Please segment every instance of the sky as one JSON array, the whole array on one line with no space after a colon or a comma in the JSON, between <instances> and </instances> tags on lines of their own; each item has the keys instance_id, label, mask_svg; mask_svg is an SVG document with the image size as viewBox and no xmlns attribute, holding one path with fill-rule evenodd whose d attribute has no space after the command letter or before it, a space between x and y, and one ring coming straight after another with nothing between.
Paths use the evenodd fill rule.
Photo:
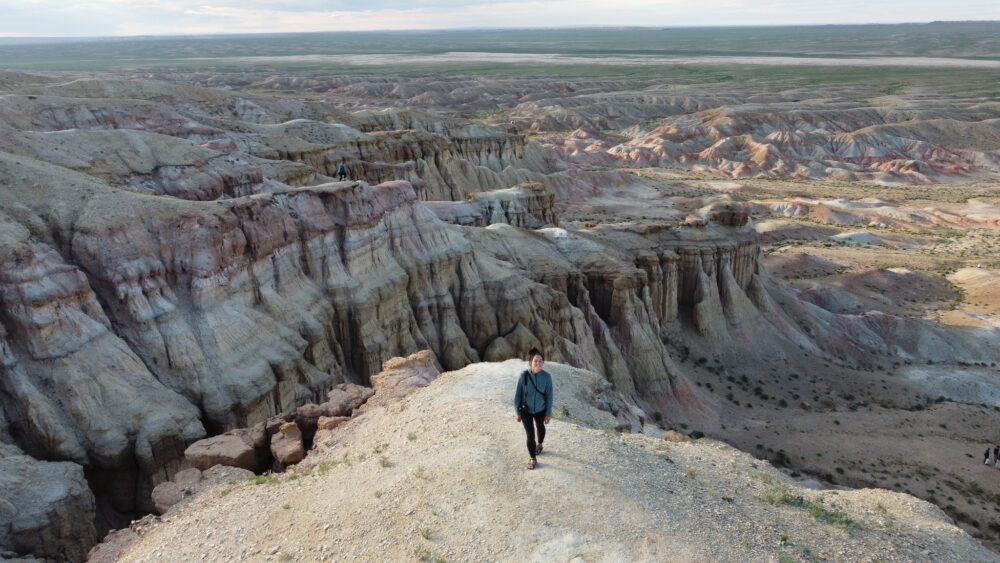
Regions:
<instances>
[{"instance_id":1,"label":"sky","mask_svg":"<svg viewBox=\"0 0 1000 563\"><path fill-rule=\"evenodd\" d=\"M555 0L414 0L407 2L384 0L367 0L360 2L309 0L91 0L0 0L0 37L65 37L338 31L603 26L651 26L774 25L846 23L889 23L970 20L1000 20L1000 0L962 0L953 2L937 0L843 0L838 2L795 0Z\"/></svg>"}]
</instances>

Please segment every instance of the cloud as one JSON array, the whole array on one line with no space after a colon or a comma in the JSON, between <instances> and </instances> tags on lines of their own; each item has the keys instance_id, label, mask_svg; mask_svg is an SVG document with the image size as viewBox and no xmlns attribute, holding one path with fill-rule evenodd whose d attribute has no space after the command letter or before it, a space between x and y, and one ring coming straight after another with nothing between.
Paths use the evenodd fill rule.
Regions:
<instances>
[{"instance_id":1,"label":"cloud","mask_svg":"<svg viewBox=\"0 0 1000 563\"><path fill-rule=\"evenodd\" d=\"M681 26L894 22L909 21L1000 19L1000 5L994 0L945 3L935 0L886 1L875 3L865 0L845 0L837 2L714 0L616 0L615 4L594 0L512 0L496 3L485 0L415 0L406 2L375 0L363 4L341 0L169 0L165 1L97 0L70 2L47 0L0 0L0 35L69 36L293 32L360 30L525 27L548 27L602 25Z\"/></svg>"}]
</instances>

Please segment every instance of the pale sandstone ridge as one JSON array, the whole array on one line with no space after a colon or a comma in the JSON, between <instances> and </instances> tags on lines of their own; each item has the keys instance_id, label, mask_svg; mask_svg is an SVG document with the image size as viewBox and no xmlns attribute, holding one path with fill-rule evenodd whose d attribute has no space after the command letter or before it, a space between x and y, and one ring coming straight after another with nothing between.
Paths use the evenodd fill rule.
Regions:
<instances>
[{"instance_id":1,"label":"pale sandstone ridge","mask_svg":"<svg viewBox=\"0 0 1000 563\"><path fill-rule=\"evenodd\" d=\"M822 491L803 489L767 463L713 440L673 444L641 435L606 433L615 422L610 413L597 408L594 396L602 378L594 373L548 362L555 383L555 411L562 414L551 422L538 469L526 472L523 431L513 419L512 392L523 360L494 364L477 364L444 374L401 399L372 408L337 429L335 443L314 452L290 476L273 478L275 485L237 479L206 490L159 520L136 525L139 535L118 561L215 561L280 559L293 561L446 559L451 560L671 560L702 561L771 559L994 561L996 556L958 528L936 507L907 495L880 490Z\"/></svg>"}]
</instances>

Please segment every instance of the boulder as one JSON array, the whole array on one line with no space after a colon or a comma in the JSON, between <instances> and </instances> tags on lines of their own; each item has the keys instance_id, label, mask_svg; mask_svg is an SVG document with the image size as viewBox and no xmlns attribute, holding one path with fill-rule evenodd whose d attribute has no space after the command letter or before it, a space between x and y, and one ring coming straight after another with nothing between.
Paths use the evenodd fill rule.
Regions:
<instances>
[{"instance_id":1,"label":"boulder","mask_svg":"<svg viewBox=\"0 0 1000 563\"><path fill-rule=\"evenodd\" d=\"M293 422L289 422L282 425L277 433L271 437L270 449L276 461L284 466L295 464L302 460L305 456L305 451L303 443L301 429Z\"/></svg>"},{"instance_id":2,"label":"boulder","mask_svg":"<svg viewBox=\"0 0 1000 563\"><path fill-rule=\"evenodd\" d=\"M164 514L173 506L180 502L184 497L184 488L170 480L159 484L154 488L151 494L152 500L158 514Z\"/></svg>"},{"instance_id":3,"label":"boulder","mask_svg":"<svg viewBox=\"0 0 1000 563\"><path fill-rule=\"evenodd\" d=\"M348 383L338 385L328 393L328 401L321 405L326 416L350 416L354 410L359 407L371 397L375 391L371 388Z\"/></svg>"},{"instance_id":4,"label":"boulder","mask_svg":"<svg viewBox=\"0 0 1000 563\"><path fill-rule=\"evenodd\" d=\"M691 442L694 440L692 438L682 433L678 432L674 430L668 430L664 436L663 440L665 441L679 443L687 442Z\"/></svg>"},{"instance_id":5,"label":"boulder","mask_svg":"<svg viewBox=\"0 0 1000 563\"><path fill-rule=\"evenodd\" d=\"M294 414L290 413L281 413L268 418L265 422L265 442L278 432L281 426L294 420Z\"/></svg>"},{"instance_id":6,"label":"boulder","mask_svg":"<svg viewBox=\"0 0 1000 563\"><path fill-rule=\"evenodd\" d=\"M83 561L96 540L94 495L89 490L82 466L69 462L52 462L40 461L24 454L15 446L0 442L0 553L9 552L57 561Z\"/></svg>"},{"instance_id":7,"label":"boulder","mask_svg":"<svg viewBox=\"0 0 1000 563\"><path fill-rule=\"evenodd\" d=\"M242 437L231 432L197 441L187 448L184 453L186 459L196 468L204 470L218 464L253 470L257 462L254 446Z\"/></svg>"},{"instance_id":8,"label":"boulder","mask_svg":"<svg viewBox=\"0 0 1000 563\"><path fill-rule=\"evenodd\" d=\"M383 371L371 377L372 385L376 398L382 401L389 399L401 398L414 390L427 385L441 374L440 370L431 351L424 349L405 358L399 357L392 358L383 363Z\"/></svg>"},{"instance_id":9,"label":"boulder","mask_svg":"<svg viewBox=\"0 0 1000 563\"><path fill-rule=\"evenodd\" d=\"M130 528L118 530L113 530L107 534L100 544L93 547L88 554L86 559L87 563L114 563L122 552L132 544L140 536Z\"/></svg>"}]
</instances>

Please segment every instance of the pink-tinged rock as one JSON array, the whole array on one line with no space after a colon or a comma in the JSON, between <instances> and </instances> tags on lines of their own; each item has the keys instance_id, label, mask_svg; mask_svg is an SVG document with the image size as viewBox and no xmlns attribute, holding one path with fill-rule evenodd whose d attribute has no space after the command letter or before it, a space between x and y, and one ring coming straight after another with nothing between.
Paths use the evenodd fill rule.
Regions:
<instances>
[{"instance_id":1,"label":"pink-tinged rock","mask_svg":"<svg viewBox=\"0 0 1000 563\"><path fill-rule=\"evenodd\" d=\"M86 562L90 563L113 563L117 560L119 555L135 541L139 536L132 529L126 528L119 530L113 530L103 539L102 543L98 544L91 549L87 556Z\"/></svg>"},{"instance_id":2,"label":"pink-tinged rock","mask_svg":"<svg viewBox=\"0 0 1000 563\"><path fill-rule=\"evenodd\" d=\"M204 470L218 464L253 470L256 464L256 458L254 448L239 436L231 434L224 434L197 441L187 448L184 453L185 457L194 467Z\"/></svg>"},{"instance_id":3,"label":"pink-tinged rock","mask_svg":"<svg viewBox=\"0 0 1000 563\"><path fill-rule=\"evenodd\" d=\"M237 152L238 148L235 142L229 139L213 139L202 143L201 146L218 152L228 153L226 154Z\"/></svg>"},{"instance_id":4,"label":"pink-tinged rock","mask_svg":"<svg viewBox=\"0 0 1000 563\"><path fill-rule=\"evenodd\" d=\"M693 441L692 438L682 433L672 430L668 430L664 436L664 441L674 442L678 443L689 442Z\"/></svg>"},{"instance_id":5,"label":"pink-tinged rock","mask_svg":"<svg viewBox=\"0 0 1000 563\"><path fill-rule=\"evenodd\" d=\"M259 451L267 447L267 443L266 422L259 422L250 429L249 436L253 447Z\"/></svg>"},{"instance_id":6,"label":"pink-tinged rock","mask_svg":"<svg viewBox=\"0 0 1000 563\"><path fill-rule=\"evenodd\" d=\"M350 417L329 417L323 416L318 419L317 426L317 430L331 430L337 428L337 427L350 419Z\"/></svg>"},{"instance_id":7,"label":"pink-tinged rock","mask_svg":"<svg viewBox=\"0 0 1000 563\"><path fill-rule=\"evenodd\" d=\"M154 505L158 514L164 514L173 506L181 501L184 497L183 488L176 483L168 481L159 484L152 490L151 497Z\"/></svg>"},{"instance_id":8,"label":"pink-tinged rock","mask_svg":"<svg viewBox=\"0 0 1000 563\"><path fill-rule=\"evenodd\" d=\"M315 430L318 420L325 415L325 410L319 405L313 403L309 403L296 409L296 423L300 425L301 429L306 432Z\"/></svg>"},{"instance_id":9,"label":"pink-tinged rock","mask_svg":"<svg viewBox=\"0 0 1000 563\"><path fill-rule=\"evenodd\" d=\"M359 407L365 402L374 394L374 389L354 384L347 383L338 385L328 393L328 401L321 405L326 416L350 416L353 410Z\"/></svg>"},{"instance_id":10,"label":"pink-tinged rock","mask_svg":"<svg viewBox=\"0 0 1000 563\"><path fill-rule=\"evenodd\" d=\"M292 421L295 415L291 413L280 413L282 414L275 415L267 419L265 423L265 435L269 437L277 433L282 425Z\"/></svg>"},{"instance_id":11,"label":"pink-tinged rock","mask_svg":"<svg viewBox=\"0 0 1000 563\"><path fill-rule=\"evenodd\" d=\"M371 377L372 384L377 398L380 400L403 397L416 389L426 386L441 374L433 354L430 350L422 350L405 358L399 357L392 358L383 363L383 371Z\"/></svg>"},{"instance_id":12,"label":"pink-tinged rock","mask_svg":"<svg viewBox=\"0 0 1000 563\"><path fill-rule=\"evenodd\" d=\"M276 460L283 465L289 465L297 463L305 457L305 451L302 439L302 434L298 426L293 421L282 425L277 433L272 436L270 444L270 449Z\"/></svg>"}]
</instances>

